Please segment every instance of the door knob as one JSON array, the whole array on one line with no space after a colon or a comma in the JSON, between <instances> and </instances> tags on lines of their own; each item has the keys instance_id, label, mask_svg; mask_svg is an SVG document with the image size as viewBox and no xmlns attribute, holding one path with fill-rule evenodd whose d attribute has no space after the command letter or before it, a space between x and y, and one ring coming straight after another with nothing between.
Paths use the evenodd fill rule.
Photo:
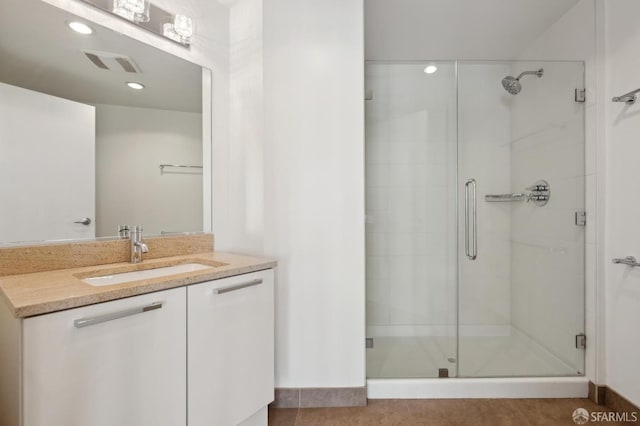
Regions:
<instances>
[{"instance_id":1,"label":"door knob","mask_svg":"<svg viewBox=\"0 0 640 426\"><path fill-rule=\"evenodd\" d=\"M73 223L80 224L87 226L90 225L92 221L91 220L90 218L84 217L86 218L82 218L80 221L76 221Z\"/></svg>"}]
</instances>

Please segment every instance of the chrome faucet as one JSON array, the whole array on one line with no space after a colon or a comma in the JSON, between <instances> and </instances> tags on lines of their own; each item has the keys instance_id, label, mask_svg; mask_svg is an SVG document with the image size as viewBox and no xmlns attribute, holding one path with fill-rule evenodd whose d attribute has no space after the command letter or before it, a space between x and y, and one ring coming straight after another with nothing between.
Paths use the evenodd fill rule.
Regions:
<instances>
[{"instance_id":1,"label":"chrome faucet","mask_svg":"<svg viewBox=\"0 0 640 426\"><path fill-rule=\"evenodd\" d=\"M142 253L148 253L149 251L148 247L142 240L142 232L143 230L141 226L137 225L130 233L131 249L131 258L130 262L136 264L142 262Z\"/></svg>"}]
</instances>

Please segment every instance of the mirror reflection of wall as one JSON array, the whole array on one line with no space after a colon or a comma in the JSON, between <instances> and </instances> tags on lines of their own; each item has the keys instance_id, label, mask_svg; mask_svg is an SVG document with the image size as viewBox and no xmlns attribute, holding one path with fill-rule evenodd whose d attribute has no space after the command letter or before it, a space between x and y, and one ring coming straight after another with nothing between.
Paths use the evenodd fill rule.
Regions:
<instances>
[{"instance_id":1,"label":"mirror reflection of wall","mask_svg":"<svg viewBox=\"0 0 640 426\"><path fill-rule=\"evenodd\" d=\"M202 113L109 105L97 105L96 113L96 236L113 235L120 224L144 224L145 234L156 234L202 230L202 170L195 168L170 168L160 169L160 164L202 165Z\"/></svg>"},{"instance_id":2,"label":"mirror reflection of wall","mask_svg":"<svg viewBox=\"0 0 640 426\"><path fill-rule=\"evenodd\" d=\"M143 225L146 235L203 231L203 221L203 127L202 106L211 97L203 95L203 71L201 67L97 25L78 19L71 14L38 0L3 0L0 16L0 195L0 243L23 241L70 239L115 236L119 225ZM73 31L68 25L76 20L90 25L93 34L85 35ZM192 166L187 168L169 167L161 169L162 164ZM130 82L140 83L142 88L130 88Z\"/></svg>"}]
</instances>

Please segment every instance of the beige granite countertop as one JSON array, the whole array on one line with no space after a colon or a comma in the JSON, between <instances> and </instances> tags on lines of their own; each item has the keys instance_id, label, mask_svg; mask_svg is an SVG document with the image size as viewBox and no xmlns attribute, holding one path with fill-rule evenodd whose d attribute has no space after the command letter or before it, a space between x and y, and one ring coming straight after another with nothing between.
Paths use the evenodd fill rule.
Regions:
<instances>
[{"instance_id":1,"label":"beige granite countertop","mask_svg":"<svg viewBox=\"0 0 640 426\"><path fill-rule=\"evenodd\" d=\"M273 260L219 252L209 252L144 260L142 264L119 263L58 270L0 277L0 292L9 308L15 317L21 318L53 312L183 286L275 267L277 262ZM213 266L213 268L156 278L100 287L92 286L83 282L83 278L176 265L185 263L198 263Z\"/></svg>"}]
</instances>

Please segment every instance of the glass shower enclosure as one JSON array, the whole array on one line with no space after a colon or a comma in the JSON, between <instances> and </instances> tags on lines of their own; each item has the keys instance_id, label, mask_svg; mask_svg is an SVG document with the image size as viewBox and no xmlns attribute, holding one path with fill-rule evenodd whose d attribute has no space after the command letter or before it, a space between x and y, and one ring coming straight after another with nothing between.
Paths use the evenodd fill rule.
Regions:
<instances>
[{"instance_id":1,"label":"glass shower enclosure","mask_svg":"<svg viewBox=\"0 0 640 426\"><path fill-rule=\"evenodd\" d=\"M584 374L584 350L580 345L584 329L584 227L581 221L585 200L584 133L584 103L580 102L580 91L585 87L583 62L537 61L429 61L421 62L366 62L366 135L367 365L368 378L567 376Z\"/></svg>"}]
</instances>

